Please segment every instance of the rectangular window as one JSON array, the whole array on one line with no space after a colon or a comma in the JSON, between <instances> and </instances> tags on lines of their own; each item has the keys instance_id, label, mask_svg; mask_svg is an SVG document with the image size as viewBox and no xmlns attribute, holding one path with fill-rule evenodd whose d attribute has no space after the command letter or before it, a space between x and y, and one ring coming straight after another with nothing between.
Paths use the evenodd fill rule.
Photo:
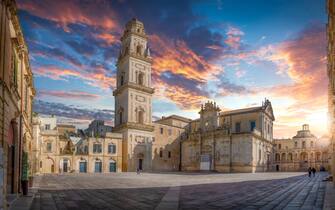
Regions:
<instances>
[{"instance_id":1,"label":"rectangular window","mask_svg":"<svg viewBox=\"0 0 335 210\"><path fill-rule=\"evenodd\" d=\"M168 131L168 135L171 136L172 134L172 129L169 129Z\"/></svg>"},{"instance_id":2,"label":"rectangular window","mask_svg":"<svg viewBox=\"0 0 335 210\"><path fill-rule=\"evenodd\" d=\"M160 150L159 154L162 159L163 156L163 152L164 151Z\"/></svg>"},{"instance_id":3,"label":"rectangular window","mask_svg":"<svg viewBox=\"0 0 335 210\"><path fill-rule=\"evenodd\" d=\"M253 131L254 130L256 126L256 122L254 121L250 121L250 131Z\"/></svg>"},{"instance_id":4,"label":"rectangular window","mask_svg":"<svg viewBox=\"0 0 335 210\"><path fill-rule=\"evenodd\" d=\"M160 128L160 133L163 134L163 128Z\"/></svg>"},{"instance_id":5,"label":"rectangular window","mask_svg":"<svg viewBox=\"0 0 335 210\"><path fill-rule=\"evenodd\" d=\"M47 143L47 152L51 152L52 150L52 143L48 142L50 143Z\"/></svg>"},{"instance_id":6,"label":"rectangular window","mask_svg":"<svg viewBox=\"0 0 335 210\"><path fill-rule=\"evenodd\" d=\"M297 143L296 141L294 146L295 146L296 149L297 145Z\"/></svg>"},{"instance_id":7,"label":"rectangular window","mask_svg":"<svg viewBox=\"0 0 335 210\"><path fill-rule=\"evenodd\" d=\"M50 130L50 124L46 124L45 126L45 130Z\"/></svg>"},{"instance_id":8,"label":"rectangular window","mask_svg":"<svg viewBox=\"0 0 335 210\"><path fill-rule=\"evenodd\" d=\"M242 123L239 122L235 123L235 131L236 133L240 133L241 131L241 124Z\"/></svg>"},{"instance_id":9,"label":"rectangular window","mask_svg":"<svg viewBox=\"0 0 335 210\"><path fill-rule=\"evenodd\" d=\"M109 144L108 147L108 153L113 154L117 153L116 152L116 145L114 144Z\"/></svg>"},{"instance_id":10,"label":"rectangular window","mask_svg":"<svg viewBox=\"0 0 335 210\"><path fill-rule=\"evenodd\" d=\"M168 154L168 158L171 158L171 151L169 151Z\"/></svg>"},{"instance_id":11,"label":"rectangular window","mask_svg":"<svg viewBox=\"0 0 335 210\"><path fill-rule=\"evenodd\" d=\"M305 148L306 146L306 144L304 140L302 143L302 148Z\"/></svg>"},{"instance_id":12,"label":"rectangular window","mask_svg":"<svg viewBox=\"0 0 335 210\"><path fill-rule=\"evenodd\" d=\"M281 144L280 145L279 143L278 148L281 149Z\"/></svg>"},{"instance_id":13,"label":"rectangular window","mask_svg":"<svg viewBox=\"0 0 335 210\"><path fill-rule=\"evenodd\" d=\"M93 153L101 153L102 151L102 145L100 144L93 144Z\"/></svg>"},{"instance_id":14,"label":"rectangular window","mask_svg":"<svg viewBox=\"0 0 335 210\"><path fill-rule=\"evenodd\" d=\"M13 83L14 87L16 87L17 89L18 83L18 61L14 51L15 51L13 48L12 52L13 50L12 57L12 61L13 77Z\"/></svg>"}]
</instances>

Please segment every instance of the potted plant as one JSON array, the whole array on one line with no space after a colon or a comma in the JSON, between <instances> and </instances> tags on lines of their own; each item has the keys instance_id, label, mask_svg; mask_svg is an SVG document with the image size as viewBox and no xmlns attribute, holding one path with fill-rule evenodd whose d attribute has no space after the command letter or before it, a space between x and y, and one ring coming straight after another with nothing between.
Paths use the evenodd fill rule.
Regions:
<instances>
[{"instance_id":1,"label":"potted plant","mask_svg":"<svg viewBox=\"0 0 335 210\"><path fill-rule=\"evenodd\" d=\"M27 195L28 193L28 189L29 173L29 168L28 157L28 153L23 151L22 160L22 170L21 181L21 185L23 193L23 195Z\"/></svg>"}]
</instances>

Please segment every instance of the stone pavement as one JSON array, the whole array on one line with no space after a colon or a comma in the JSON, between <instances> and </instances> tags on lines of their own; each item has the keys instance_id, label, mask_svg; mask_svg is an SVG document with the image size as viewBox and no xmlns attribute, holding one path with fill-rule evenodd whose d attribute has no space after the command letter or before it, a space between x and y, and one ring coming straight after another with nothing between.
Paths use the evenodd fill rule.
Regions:
<instances>
[{"instance_id":1,"label":"stone pavement","mask_svg":"<svg viewBox=\"0 0 335 210\"><path fill-rule=\"evenodd\" d=\"M139 175L135 173L117 173L113 174L83 174L55 175L43 176L38 183L38 191L35 195L31 210L76 209L160 209L265 209L322 209L326 186L326 182L320 181L328 174L324 173L317 173L316 177L309 177L301 173L262 173L248 174L186 173L143 173Z\"/></svg>"}]
</instances>

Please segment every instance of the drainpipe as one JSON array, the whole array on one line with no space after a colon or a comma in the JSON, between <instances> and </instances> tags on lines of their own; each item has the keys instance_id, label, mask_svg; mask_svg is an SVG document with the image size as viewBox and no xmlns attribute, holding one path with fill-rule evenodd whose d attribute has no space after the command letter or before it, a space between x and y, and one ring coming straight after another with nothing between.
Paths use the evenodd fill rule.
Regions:
<instances>
[{"instance_id":1,"label":"drainpipe","mask_svg":"<svg viewBox=\"0 0 335 210\"><path fill-rule=\"evenodd\" d=\"M179 154L179 162L180 160L179 165L179 171L183 170L182 169L182 140L180 137L180 139L179 146L180 144L179 152L180 156Z\"/></svg>"}]
</instances>

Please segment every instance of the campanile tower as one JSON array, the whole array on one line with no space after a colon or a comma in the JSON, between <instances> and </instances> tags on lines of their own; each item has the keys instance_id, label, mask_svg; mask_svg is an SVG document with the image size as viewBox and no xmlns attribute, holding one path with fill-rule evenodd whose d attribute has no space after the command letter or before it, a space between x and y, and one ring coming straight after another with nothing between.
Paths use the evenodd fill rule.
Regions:
<instances>
[{"instance_id":1,"label":"campanile tower","mask_svg":"<svg viewBox=\"0 0 335 210\"><path fill-rule=\"evenodd\" d=\"M154 128L152 124L152 96L154 92L151 83L151 63L152 61L147 43L147 37L145 32L143 23L135 19L131 19L126 25L121 41L121 47L117 63L117 81L116 88L113 93L115 97L115 126L114 131L123 133L124 142L123 143L123 171L134 171L138 168L144 170L151 170L151 144Z\"/></svg>"}]
</instances>

